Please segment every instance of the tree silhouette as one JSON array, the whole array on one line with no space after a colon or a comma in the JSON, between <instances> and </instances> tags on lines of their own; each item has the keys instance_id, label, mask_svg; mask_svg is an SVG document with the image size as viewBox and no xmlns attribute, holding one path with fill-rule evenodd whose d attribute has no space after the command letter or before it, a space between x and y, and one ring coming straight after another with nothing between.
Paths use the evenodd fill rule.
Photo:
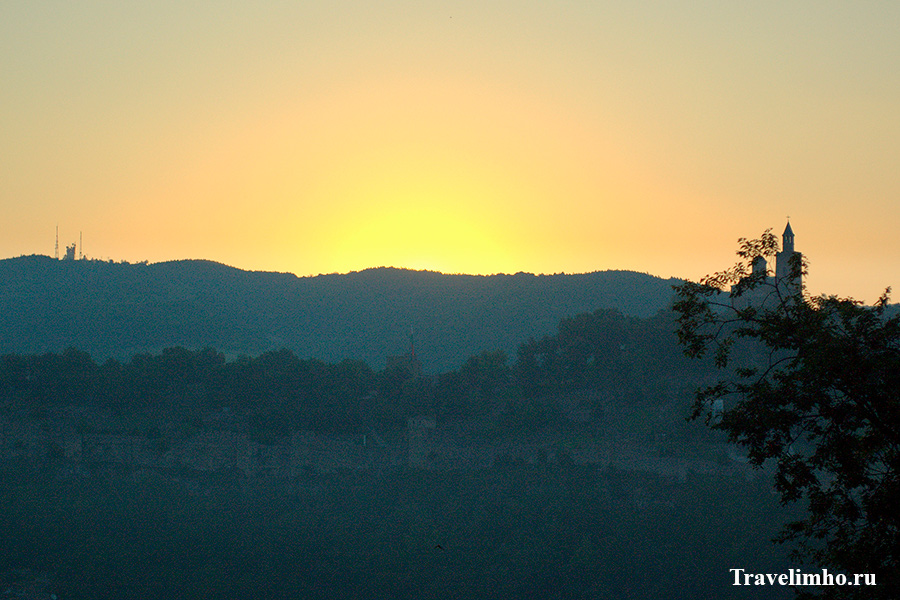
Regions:
<instances>
[{"instance_id":1,"label":"tree silhouette","mask_svg":"<svg viewBox=\"0 0 900 600\"><path fill-rule=\"evenodd\" d=\"M889 287L874 306L835 296L805 297L800 287L788 285L751 268L757 257L772 256L778 245L768 231L756 240L741 239L740 260L732 269L675 287L679 338L690 357L713 354L721 376L716 382L698 391L693 408L693 418L704 416L712 427L726 431L731 441L745 446L752 465L774 464L776 488L785 504L806 499L808 507L805 517L788 525L777 540L796 543L795 555L817 568L837 569L846 573L875 573L877 587L824 587L822 597L900 598L900 445L900 315L888 316ZM791 265L791 277L800 276L806 267L799 259Z\"/></svg>"}]
</instances>

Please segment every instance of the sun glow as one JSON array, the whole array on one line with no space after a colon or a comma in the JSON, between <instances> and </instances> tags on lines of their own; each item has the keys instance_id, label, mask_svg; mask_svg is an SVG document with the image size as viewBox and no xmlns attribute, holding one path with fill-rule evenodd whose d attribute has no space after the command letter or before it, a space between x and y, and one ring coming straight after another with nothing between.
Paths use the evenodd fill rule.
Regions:
<instances>
[{"instance_id":1,"label":"sun glow","mask_svg":"<svg viewBox=\"0 0 900 600\"><path fill-rule=\"evenodd\" d=\"M299 220L312 225L305 230L321 269L339 272L377 266L391 266L468 273L514 272L521 269L542 223L538 213L555 211L544 202L549 192L571 197L557 182L558 166L569 158L558 127L547 124L547 110L540 101L517 98L503 90L456 81L403 81L373 82L329 98L304 113L317 115L323 125L311 124L305 130L319 152L312 160L320 166L299 193L306 208Z\"/></svg>"},{"instance_id":2,"label":"sun glow","mask_svg":"<svg viewBox=\"0 0 900 600\"><path fill-rule=\"evenodd\" d=\"M506 249L485 224L450 212L440 206L405 205L399 202L393 206L380 208L379 214L367 215L355 220L341 231L341 238L334 241L333 256L338 263L351 265L356 269L372 266L398 266L447 272L487 273L502 271Z\"/></svg>"},{"instance_id":3,"label":"sun glow","mask_svg":"<svg viewBox=\"0 0 900 600\"><path fill-rule=\"evenodd\" d=\"M788 213L796 219L799 244L812 261L810 289L874 300L898 271L895 228L900 219L896 162L900 125L896 26L900 3L883 3L862 12L851 2L827 11L775 10L768 4L718 3L715 10L693 10L692 3L583 2L562 3L454 3L453 9L433 3L256 2L252 3L126 3L112 12L105 2L60 3L50 12L34 1L0 3L0 70L4 77L0 119L0 193L7 222L15 224L0 241L0 256L52 252L55 223L63 236L83 230L88 256L134 262L205 258L241 268L311 275L387 265L457 272L579 272L617 268L696 278L729 263L736 238L756 235Z\"/></svg>"},{"instance_id":4,"label":"sun glow","mask_svg":"<svg viewBox=\"0 0 900 600\"><path fill-rule=\"evenodd\" d=\"M309 274L339 272L385 266L479 274L528 270L547 273L610 268L612 253L632 251L622 212L638 205L628 187L634 168L621 140L553 95L521 95L499 83L486 84L466 79L419 79L403 77L338 86L328 94L272 106L251 118L196 137L208 141L200 147L183 147L168 176L152 179L140 202L132 202L129 218L174 247L189 237L192 255L209 255L210 238L227 237L232 243L213 258L237 266ZM172 210L157 210L161 198L169 199Z\"/></svg>"},{"instance_id":5,"label":"sun glow","mask_svg":"<svg viewBox=\"0 0 900 600\"><path fill-rule=\"evenodd\" d=\"M323 251L322 259L338 271L376 266L392 266L448 272L489 273L504 271L513 264L513 245L504 225L503 208L507 203L502 184L457 157L415 156L408 151L393 150L364 168L358 166L323 192L330 199L321 218L315 246Z\"/></svg>"}]
</instances>

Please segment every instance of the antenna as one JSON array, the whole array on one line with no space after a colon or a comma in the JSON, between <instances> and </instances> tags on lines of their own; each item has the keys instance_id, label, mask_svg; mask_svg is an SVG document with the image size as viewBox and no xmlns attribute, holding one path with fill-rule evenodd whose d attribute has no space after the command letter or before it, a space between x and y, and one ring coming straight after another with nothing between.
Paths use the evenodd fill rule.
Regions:
<instances>
[{"instance_id":1,"label":"antenna","mask_svg":"<svg viewBox=\"0 0 900 600\"><path fill-rule=\"evenodd\" d=\"M79 259L80 261L83 257L83 236L82 232L79 232Z\"/></svg>"},{"instance_id":2,"label":"antenna","mask_svg":"<svg viewBox=\"0 0 900 600\"><path fill-rule=\"evenodd\" d=\"M55 252L55 259L59 261L59 253L58 232L58 225L57 223L56 229L56 233Z\"/></svg>"}]
</instances>

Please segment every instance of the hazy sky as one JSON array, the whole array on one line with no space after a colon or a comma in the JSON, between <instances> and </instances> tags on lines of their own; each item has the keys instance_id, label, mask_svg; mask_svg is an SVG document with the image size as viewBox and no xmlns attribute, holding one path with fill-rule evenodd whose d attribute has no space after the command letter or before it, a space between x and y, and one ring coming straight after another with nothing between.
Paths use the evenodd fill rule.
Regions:
<instances>
[{"instance_id":1,"label":"hazy sky","mask_svg":"<svg viewBox=\"0 0 900 600\"><path fill-rule=\"evenodd\" d=\"M96 1L4 0L0 5L0 196L5 224L0 257L53 253L55 227L59 225L61 247L83 235L87 257L131 261L206 258L247 269L316 274L388 265L453 272L582 272L618 268L691 278L732 265L738 236L754 237L770 226L780 235L789 214L798 247L811 260L810 289L873 301L886 286L900 283L900 2L764 1L390 1Z\"/></svg>"}]
</instances>

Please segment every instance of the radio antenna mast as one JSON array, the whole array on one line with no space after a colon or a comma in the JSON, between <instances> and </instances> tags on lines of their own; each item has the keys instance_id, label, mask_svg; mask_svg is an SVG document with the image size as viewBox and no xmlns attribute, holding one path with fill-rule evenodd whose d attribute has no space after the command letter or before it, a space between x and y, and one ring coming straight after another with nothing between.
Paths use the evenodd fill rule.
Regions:
<instances>
[{"instance_id":1,"label":"radio antenna mast","mask_svg":"<svg viewBox=\"0 0 900 600\"><path fill-rule=\"evenodd\" d=\"M83 257L83 236L82 232L79 232L79 259L80 261Z\"/></svg>"},{"instance_id":2,"label":"radio antenna mast","mask_svg":"<svg viewBox=\"0 0 900 600\"><path fill-rule=\"evenodd\" d=\"M56 232L55 253L55 259L59 261L59 254L58 233L58 224L56 227Z\"/></svg>"}]
</instances>

